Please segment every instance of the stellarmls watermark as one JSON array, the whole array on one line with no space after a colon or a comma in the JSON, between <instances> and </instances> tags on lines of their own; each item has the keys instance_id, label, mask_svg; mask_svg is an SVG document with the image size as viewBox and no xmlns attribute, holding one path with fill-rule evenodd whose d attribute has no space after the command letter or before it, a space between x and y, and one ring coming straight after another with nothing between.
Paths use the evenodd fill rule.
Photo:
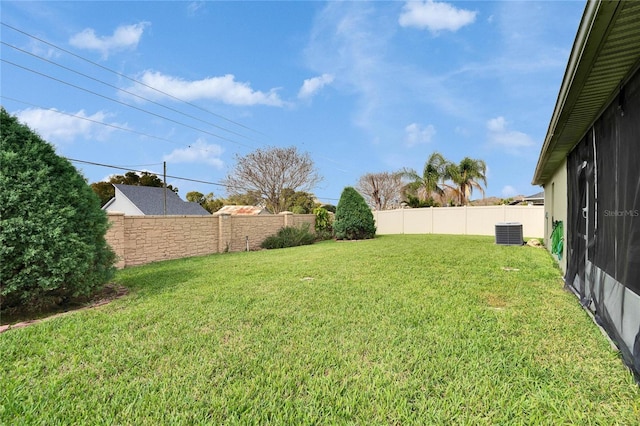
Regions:
<instances>
[{"instance_id":1,"label":"stellarmls watermark","mask_svg":"<svg viewBox=\"0 0 640 426\"><path fill-rule=\"evenodd\" d=\"M607 217L636 217L640 216L640 210L636 209L632 210L604 210L604 216Z\"/></svg>"}]
</instances>

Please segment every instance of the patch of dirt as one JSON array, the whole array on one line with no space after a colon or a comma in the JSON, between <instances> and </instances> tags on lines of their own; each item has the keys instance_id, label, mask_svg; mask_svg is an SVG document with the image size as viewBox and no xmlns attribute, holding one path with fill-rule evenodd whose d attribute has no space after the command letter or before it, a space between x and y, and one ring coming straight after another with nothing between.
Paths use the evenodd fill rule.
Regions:
<instances>
[{"instance_id":1,"label":"patch of dirt","mask_svg":"<svg viewBox=\"0 0 640 426\"><path fill-rule=\"evenodd\" d=\"M127 288L110 282L97 292L90 296L76 299L69 302L62 306L56 306L51 309L28 313L21 312L3 313L1 320L0 333L17 328L21 328L50 319L62 316L74 312L82 310L90 309L107 304L129 293Z\"/></svg>"},{"instance_id":2,"label":"patch of dirt","mask_svg":"<svg viewBox=\"0 0 640 426\"><path fill-rule=\"evenodd\" d=\"M485 298L486 302L489 307L489 308L497 310L504 310L508 305L507 301L501 296L496 294L491 293L487 293L486 295L485 293Z\"/></svg>"}]
</instances>

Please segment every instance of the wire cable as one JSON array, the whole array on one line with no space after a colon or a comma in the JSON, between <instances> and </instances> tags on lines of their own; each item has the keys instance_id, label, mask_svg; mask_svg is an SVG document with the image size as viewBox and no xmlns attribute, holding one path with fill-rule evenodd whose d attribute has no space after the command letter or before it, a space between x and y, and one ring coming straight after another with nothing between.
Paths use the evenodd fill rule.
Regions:
<instances>
[{"instance_id":1,"label":"wire cable","mask_svg":"<svg viewBox=\"0 0 640 426\"><path fill-rule=\"evenodd\" d=\"M240 133L236 132L186 113L142 96L133 92L129 91L86 74L43 57L27 51L18 47L0 40L0 44L1 44L38 59L79 75L127 94L143 100L158 106L179 114L222 130L244 138L252 139Z\"/></svg>"},{"instance_id":2,"label":"wire cable","mask_svg":"<svg viewBox=\"0 0 640 426\"><path fill-rule=\"evenodd\" d=\"M136 170L129 168L112 165L82 160L65 157L69 161L78 163L91 165L109 168L140 173L150 173L154 174L158 176L162 176L164 174L152 171ZM220 183L208 181L194 179L175 176L167 175L165 176L169 178L181 180L212 185L219 186L226 188L229 188L229 186ZM246 188L235 187L236 189L240 189L247 190Z\"/></svg>"},{"instance_id":3,"label":"wire cable","mask_svg":"<svg viewBox=\"0 0 640 426\"><path fill-rule=\"evenodd\" d=\"M252 149L253 147L223 136L192 126L170 118L118 100L74 84L24 66L15 63L0 57L0 61L16 67L58 82L91 94L134 109L157 117L196 131L207 134L226 141L237 144L244 147Z\"/></svg>"},{"instance_id":4,"label":"wire cable","mask_svg":"<svg viewBox=\"0 0 640 426\"><path fill-rule=\"evenodd\" d=\"M130 171L138 173L151 173L160 176L164 173L159 173L152 171L136 170L119 166L112 165L76 159L65 157L68 160L72 162L103 167L126 171ZM250 189L245 187L233 186L226 185L221 183L195 179L176 176L166 175L167 178L175 179L185 181L217 186L222 187L226 189L232 188L238 190L249 191ZM323 200L338 201L338 199L333 198L319 197L315 197L319 200Z\"/></svg>"},{"instance_id":5,"label":"wire cable","mask_svg":"<svg viewBox=\"0 0 640 426\"><path fill-rule=\"evenodd\" d=\"M16 102L37 108L50 111L59 114L83 120L113 128L119 130L128 132L142 136L155 139L183 146L184 144L177 142L161 137L152 135L142 132L137 131L126 127L122 127L114 124L108 123L103 122L86 117L61 111L54 108L45 107L28 102L20 100L7 96L0 94L0 98L6 99L11 101Z\"/></svg>"},{"instance_id":6,"label":"wire cable","mask_svg":"<svg viewBox=\"0 0 640 426\"><path fill-rule=\"evenodd\" d=\"M264 133L218 114L191 102L187 101L139 81L131 77L83 57L77 54L31 34L5 23L0 21L0 24L12 30L66 53L74 57L98 67L135 83L141 85L170 98L183 103L207 113L231 123L238 126L259 134L266 136Z\"/></svg>"}]
</instances>

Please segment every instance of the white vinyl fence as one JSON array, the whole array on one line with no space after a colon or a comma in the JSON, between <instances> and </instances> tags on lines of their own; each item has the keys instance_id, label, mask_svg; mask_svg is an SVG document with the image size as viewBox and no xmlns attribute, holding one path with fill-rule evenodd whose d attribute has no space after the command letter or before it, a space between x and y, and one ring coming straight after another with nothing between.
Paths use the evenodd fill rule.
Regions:
<instances>
[{"instance_id":1,"label":"white vinyl fence","mask_svg":"<svg viewBox=\"0 0 640 426\"><path fill-rule=\"evenodd\" d=\"M502 205L498 206L448 207L410 208L393 210L375 211L373 213L377 228L377 234L451 234L474 235L495 235L495 224L509 222L517 222L523 224L523 237L544 238L544 206L510 206Z\"/></svg>"}]
</instances>

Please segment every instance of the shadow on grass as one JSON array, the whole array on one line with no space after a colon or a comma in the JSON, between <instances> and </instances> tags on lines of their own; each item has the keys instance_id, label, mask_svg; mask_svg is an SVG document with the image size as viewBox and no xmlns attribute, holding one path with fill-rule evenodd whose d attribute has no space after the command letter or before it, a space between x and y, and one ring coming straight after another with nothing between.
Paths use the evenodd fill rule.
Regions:
<instances>
[{"instance_id":1,"label":"shadow on grass","mask_svg":"<svg viewBox=\"0 0 640 426\"><path fill-rule=\"evenodd\" d=\"M32 323L65 313L103 305L123 297L139 297L144 298L149 296L179 291L180 285L199 275L198 271L185 265L176 265L174 261L166 264L157 263L118 271L113 283L108 283L102 288L90 295L69 299L59 303L52 303L42 306L37 309L23 310L17 308L5 309L0 312L0 326L10 325L14 328L17 323ZM0 332L6 329L2 328Z\"/></svg>"},{"instance_id":2,"label":"shadow on grass","mask_svg":"<svg viewBox=\"0 0 640 426\"><path fill-rule=\"evenodd\" d=\"M115 279L117 283L128 288L132 294L142 296L172 292L177 291L181 285L197 277L200 273L197 269L189 267L185 265L175 265L176 261L163 264L159 263L126 269L118 272Z\"/></svg>"},{"instance_id":3,"label":"shadow on grass","mask_svg":"<svg viewBox=\"0 0 640 426\"><path fill-rule=\"evenodd\" d=\"M124 296L129 292L126 287L112 283L108 283L89 295L66 299L58 303L54 303L46 304L37 308L26 309L12 308L2 310L0 314L0 332L3 332L10 328L19 328L15 325L24 326L42 320L70 312L104 305ZM10 325L12 327L4 327Z\"/></svg>"}]
</instances>

